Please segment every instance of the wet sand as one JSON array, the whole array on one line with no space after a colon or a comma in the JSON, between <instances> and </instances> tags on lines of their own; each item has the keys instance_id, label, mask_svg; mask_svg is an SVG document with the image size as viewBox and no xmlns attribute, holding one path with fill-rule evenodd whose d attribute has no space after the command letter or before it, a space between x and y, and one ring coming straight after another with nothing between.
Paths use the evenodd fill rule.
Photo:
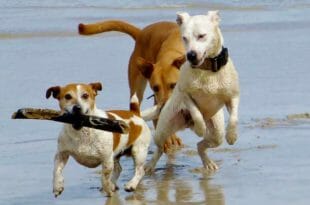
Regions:
<instances>
[{"instance_id":1,"label":"wet sand","mask_svg":"<svg viewBox=\"0 0 310 205\"><path fill-rule=\"evenodd\" d=\"M0 106L0 205L23 204L157 204L208 204L212 205L233 204L271 204L276 205L291 204L304 205L309 204L310 168L309 139L310 121L309 117L310 87L308 81L310 74L308 66L310 23L310 5L306 1L297 3L292 2L265 4L258 2L217 3L205 4L195 0L191 6L183 2L161 8L149 4L141 5L133 3L132 8L102 5L98 5L93 1L88 5L71 5L61 2L52 6L46 2L40 6L40 2L30 1L30 5L0 4L0 37L0 49L1 75L0 88L1 97ZM134 45L130 37L117 33L112 33L90 37L77 36L77 25L81 22L92 22L104 19L124 19L141 27L156 21L165 20L175 21L175 11L184 10L193 14L204 13L210 8L222 10L222 27L225 43L229 50L240 76L241 94L239 138L235 146L228 146L225 142L218 148L209 150L211 158L219 164L220 169L213 174L201 170L201 163L196 151L196 144L200 139L189 131L180 132L185 145L183 149L160 160L154 175L145 177L135 193L127 193L121 188L133 175L132 159L122 158L123 171L118 183L121 189L112 198L107 198L99 192L100 182L99 169L84 168L71 159L65 169L65 190L59 198L55 199L52 194L52 171L57 135L61 125L53 122L11 120L10 116L17 109L23 107L40 107L57 109L57 101L45 99L45 90L51 86L61 85L71 82L86 82L101 81L105 87L96 100L98 107L105 109L127 108L129 95L127 80L127 66L129 57ZM151 100L146 100L142 103L144 108L152 105ZM149 88L144 96L152 95ZM153 144L150 151L154 150Z\"/></svg>"}]
</instances>

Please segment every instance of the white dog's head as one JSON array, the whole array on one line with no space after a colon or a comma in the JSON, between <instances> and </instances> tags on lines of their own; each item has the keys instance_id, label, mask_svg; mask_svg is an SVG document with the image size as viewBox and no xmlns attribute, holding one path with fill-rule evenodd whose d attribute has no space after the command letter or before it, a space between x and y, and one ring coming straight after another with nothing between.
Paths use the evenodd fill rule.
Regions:
<instances>
[{"instance_id":1,"label":"white dog's head","mask_svg":"<svg viewBox=\"0 0 310 205\"><path fill-rule=\"evenodd\" d=\"M221 32L219 28L219 23L220 19L218 11L209 11L207 15L201 15L191 16L187 13L177 13L177 22L180 27L183 40L186 50L186 56L192 67L198 67L204 62L205 58L211 58L217 56L221 51L223 43L223 38Z\"/></svg>"},{"instance_id":2,"label":"white dog's head","mask_svg":"<svg viewBox=\"0 0 310 205\"><path fill-rule=\"evenodd\" d=\"M95 98L97 94L97 91L102 90L102 86L101 83L92 83L88 84L69 84L63 87L58 86L50 87L46 92L46 98L48 98L52 95L53 97L59 101L59 105L62 112L64 113L66 112L76 114L92 114L95 108Z\"/></svg>"}]
</instances>

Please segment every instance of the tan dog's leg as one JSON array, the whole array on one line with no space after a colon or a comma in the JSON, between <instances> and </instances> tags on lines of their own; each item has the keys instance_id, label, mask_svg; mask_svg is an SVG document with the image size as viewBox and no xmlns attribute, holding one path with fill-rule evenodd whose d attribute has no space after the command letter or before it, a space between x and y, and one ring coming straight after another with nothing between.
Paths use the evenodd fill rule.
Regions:
<instances>
[{"instance_id":1,"label":"tan dog's leg","mask_svg":"<svg viewBox=\"0 0 310 205\"><path fill-rule=\"evenodd\" d=\"M224 134L224 118L223 109L221 109L209 120L206 123L209 132L208 133L204 138L204 139L197 144L197 148L199 156L200 156L205 169L210 170L214 170L218 169L218 166L208 157L207 152L207 148L213 148L217 147L222 143Z\"/></svg>"},{"instance_id":2,"label":"tan dog's leg","mask_svg":"<svg viewBox=\"0 0 310 205\"><path fill-rule=\"evenodd\" d=\"M135 174L133 178L125 185L125 191L131 192L132 191L136 190L136 188L139 183L145 174L144 168L144 164L146 160L148 149L148 147L143 144L139 145L134 145L132 149L132 155L134 162L135 170Z\"/></svg>"},{"instance_id":3,"label":"tan dog's leg","mask_svg":"<svg viewBox=\"0 0 310 205\"><path fill-rule=\"evenodd\" d=\"M108 197L112 196L114 191L116 191L116 187L115 186L113 182L112 184L111 177L112 179L112 174L114 166L113 159L113 155L111 154L112 155L108 158L103 160L102 167L102 187L101 191L104 191L107 195Z\"/></svg>"},{"instance_id":4,"label":"tan dog's leg","mask_svg":"<svg viewBox=\"0 0 310 205\"><path fill-rule=\"evenodd\" d=\"M55 156L54 163L53 182L53 192L55 197L59 196L63 191L64 189L64 178L62 174L63 169L65 166L68 160L69 156L68 154L61 152L57 152Z\"/></svg>"},{"instance_id":5,"label":"tan dog's leg","mask_svg":"<svg viewBox=\"0 0 310 205\"><path fill-rule=\"evenodd\" d=\"M136 58L133 56L136 54L132 54L129 64L128 77L130 92L130 99L135 94L136 94L139 100L140 105L143 99L144 92L147 84L147 80L141 73L137 67L137 65L135 61Z\"/></svg>"},{"instance_id":6,"label":"tan dog's leg","mask_svg":"<svg viewBox=\"0 0 310 205\"><path fill-rule=\"evenodd\" d=\"M238 115L239 97L238 97L231 99L226 105L228 111L230 115L228 125L226 129L226 140L228 144L233 145L237 139L237 133Z\"/></svg>"}]
</instances>

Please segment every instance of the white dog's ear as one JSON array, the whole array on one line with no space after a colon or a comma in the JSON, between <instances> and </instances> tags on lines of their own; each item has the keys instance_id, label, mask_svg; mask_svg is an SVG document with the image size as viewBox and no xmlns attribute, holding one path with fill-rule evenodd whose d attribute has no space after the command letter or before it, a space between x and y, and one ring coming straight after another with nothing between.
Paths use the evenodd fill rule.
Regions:
<instances>
[{"instance_id":1,"label":"white dog's ear","mask_svg":"<svg viewBox=\"0 0 310 205\"><path fill-rule=\"evenodd\" d=\"M182 25L184 23L189 19L190 15L188 13L184 12L177 12L177 17L176 21L178 25Z\"/></svg>"},{"instance_id":2,"label":"white dog's ear","mask_svg":"<svg viewBox=\"0 0 310 205\"><path fill-rule=\"evenodd\" d=\"M219 11L217 10L213 11L209 11L208 13L208 16L211 22L218 24L219 24L220 20L220 18Z\"/></svg>"}]
</instances>

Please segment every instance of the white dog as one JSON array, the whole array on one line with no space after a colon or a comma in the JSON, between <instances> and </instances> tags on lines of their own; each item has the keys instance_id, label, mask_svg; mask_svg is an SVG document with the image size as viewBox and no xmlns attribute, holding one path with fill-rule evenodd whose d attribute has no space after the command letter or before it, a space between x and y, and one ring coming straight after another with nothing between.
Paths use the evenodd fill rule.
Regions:
<instances>
[{"instance_id":1,"label":"white dog","mask_svg":"<svg viewBox=\"0 0 310 205\"><path fill-rule=\"evenodd\" d=\"M134 191L144 175L144 163L146 159L151 137L151 133L146 123L140 116L138 101L137 97L134 95L131 102L131 107L130 111L120 110L108 111L106 112L96 108L95 99L98 90L102 89L101 83L92 83L90 84L70 84L63 87L57 86L49 88L46 93L48 99L51 95L58 100L62 112L79 113L89 115L94 115L106 118L122 120L129 124L129 134L119 134L85 127L78 129L73 128L71 124L65 124L58 138L58 149L55 158L53 185L53 192L56 197L61 194L64 189L64 178L62 175L62 171L68 160L70 155L79 163L87 167L93 168L102 165L102 190L106 192L109 197L118 189L116 183L121 171L121 166L119 162L120 157L124 154L133 156L135 167L135 175L125 186L125 191Z\"/></svg>"},{"instance_id":2,"label":"white dog","mask_svg":"<svg viewBox=\"0 0 310 205\"><path fill-rule=\"evenodd\" d=\"M191 16L186 13L178 13L177 18L177 22L180 27L183 40L187 54L187 60L181 67L180 77L172 94L172 95L163 108L159 116L159 119L155 133L155 142L158 146L151 161L147 164L146 169L149 172L153 171L156 164L163 152L163 144L167 137L179 130L189 127L199 136L203 138L197 145L198 152L205 169L210 170L215 170L219 167L206 155L207 148L214 148L221 144L225 132L223 106L226 106L230 115L228 125L226 129L226 139L228 143L232 145L236 141L237 137L238 107L239 101L239 90L238 75L231 60L228 55L228 49L223 47L223 38L219 26L219 15L218 11L211 11L206 15ZM153 113L161 110L155 107L144 112L146 120L157 116Z\"/></svg>"}]
</instances>

